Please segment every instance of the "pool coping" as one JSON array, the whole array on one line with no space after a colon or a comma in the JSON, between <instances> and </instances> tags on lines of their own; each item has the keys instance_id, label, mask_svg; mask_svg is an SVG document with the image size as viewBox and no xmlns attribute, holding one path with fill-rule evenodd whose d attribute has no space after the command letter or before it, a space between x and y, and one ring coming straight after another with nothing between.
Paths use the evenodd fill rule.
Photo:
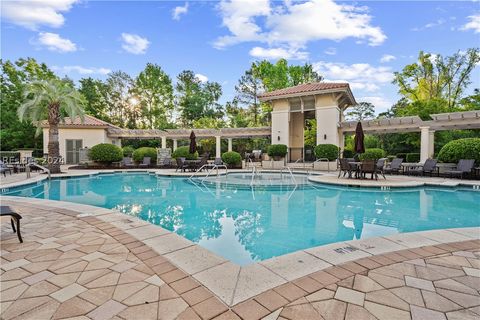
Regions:
<instances>
[{"instance_id":1,"label":"pool coping","mask_svg":"<svg viewBox=\"0 0 480 320\"><path fill-rule=\"evenodd\" d=\"M8 196L0 196L0 200L22 203L44 205L54 208L61 208L76 212L78 218L92 216L122 230L145 244L206 287L228 306L234 306L259 294L282 285L299 279L319 271L360 259L388 253L434 245L449 244L447 243L480 239L480 227L444 229L397 234L389 236L377 237L360 240L345 241L306 249L276 257L245 266L240 266L219 256L195 243L175 233L136 217L127 215L118 211L94 206L54 200Z\"/></svg>"}]
</instances>

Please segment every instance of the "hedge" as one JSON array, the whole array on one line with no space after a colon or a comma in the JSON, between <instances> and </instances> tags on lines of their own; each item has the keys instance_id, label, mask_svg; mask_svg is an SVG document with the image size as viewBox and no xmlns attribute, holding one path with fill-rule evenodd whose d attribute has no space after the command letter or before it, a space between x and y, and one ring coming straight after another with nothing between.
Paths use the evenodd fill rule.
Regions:
<instances>
[{"instance_id":1,"label":"hedge","mask_svg":"<svg viewBox=\"0 0 480 320\"><path fill-rule=\"evenodd\" d=\"M181 146L183 147L178 147L172 154L172 158L176 159L177 158L185 158L188 160L196 160L198 157L198 152L196 152L193 154L189 153L189 146Z\"/></svg>"},{"instance_id":2,"label":"hedge","mask_svg":"<svg viewBox=\"0 0 480 320\"><path fill-rule=\"evenodd\" d=\"M400 158L404 160L405 162L406 160L407 153L397 153L396 156L398 158Z\"/></svg>"},{"instance_id":3,"label":"hedge","mask_svg":"<svg viewBox=\"0 0 480 320\"><path fill-rule=\"evenodd\" d=\"M330 162L338 158L339 153L339 149L336 145L330 144L319 144L314 148L314 152L317 159L323 158L327 158Z\"/></svg>"},{"instance_id":4,"label":"hedge","mask_svg":"<svg viewBox=\"0 0 480 320\"><path fill-rule=\"evenodd\" d=\"M126 146L122 148L123 153L124 157L132 157L133 154L135 150L136 149L131 146Z\"/></svg>"},{"instance_id":5,"label":"hedge","mask_svg":"<svg viewBox=\"0 0 480 320\"><path fill-rule=\"evenodd\" d=\"M230 151L232 152L227 152L223 153L221 157L223 162L230 166L234 166L240 164L241 162L241 156L238 152Z\"/></svg>"},{"instance_id":6,"label":"hedge","mask_svg":"<svg viewBox=\"0 0 480 320\"><path fill-rule=\"evenodd\" d=\"M456 163L461 159L475 159L476 163L480 165L480 138L465 138L451 141L444 145L438 154L438 158L441 162Z\"/></svg>"},{"instance_id":7,"label":"hedge","mask_svg":"<svg viewBox=\"0 0 480 320\"><path fill-rule=\"evenodd\" d=\"M366 149L364 153L359 155L360 160L377 160L384 157L385 153L384 150L383 150L379 148L369 148L371 149Z\"/></svg>"},{"instance_id":8,"label":"hedge","mask_svg":"<svg viewBox=\"0 0 480 320\"><path fill-rule=\"evenodd\" d=\"M406 162L409 163L416 163L420 161L420 153L407 153L406 156Z\"/></svg>"},{"instance_id":9,"label":"hedge","mask_svg":"<svg viewBox=\"0 0 480 320\"><path fill-rule=\"evenodd\" d=\"M349 149L344 149L343 152L343 158L354 158L355 153L354 152L353 150Z\"/></svg>"},{"instance_id":10,"label":"hedge","mask_svg":"<svg viewBox=\"0 0 480 320\"><path fill-rule=\"evenodd\" d=\"M280 157L284 157L287 153L287 146L283 144L272 144L274 145L270 145L267 150L267 154L271 157L276 157L276 156Z\"/></svg>"},{"instance_id":11,"label":"hedge","mask_svg":"<svg viewBox=\"0 0 480 320\"><path fill-rule=\"evenodd\" d=\"M102 163L106 163L108 164L114 162L121 161L123 157L123 153L121 148L112 144L104 143L93 146L90 150L89 154L89 158L94 161Z\"/></svg>"},{"instance_id":12,"label":"hedge","mask_svg":"<svg viewBox=\"0 0 480 320\"><path fill-rule=\"evenodd\" d=\"M144 147L136 149L133 153L133 157L134 161L141 162L142 162L144 157L150 157L152 163L155 163L157 159L157 151L155 148L149 147Z\"/></svg>"}]
</instances>

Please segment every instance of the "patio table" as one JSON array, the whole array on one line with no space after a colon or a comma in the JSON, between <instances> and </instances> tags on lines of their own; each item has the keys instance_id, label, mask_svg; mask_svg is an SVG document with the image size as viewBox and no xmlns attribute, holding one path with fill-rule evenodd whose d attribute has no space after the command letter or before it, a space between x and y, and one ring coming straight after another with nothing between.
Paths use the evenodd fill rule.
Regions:
<instances>
[{"instance_id":1,"label":"patio table","mask_svg":"<svg viewBox=\"0 0 480 320\"><path fill-rule=\"evenodd\" d=\"M198 164L201 163L201 160L186 160L183 162L187 165L187 169L190 169L192 171L196 171L198 168Z\"/></svg>"},{"instance_id":2,"label":"patio table","mask_svg":"<svg viewBox=\"0 0 480 320\"><path fill-rule=\"evenodd\" d=\"M403 173L408 175L410 171L411 170L415 168L423 167L423 164L403 164L401 165Z\"/></svg>"},{"instance_id":3,"label":"patio table","mask_svg":"<svg viewBox=\"0 0 480 320\"><path fill-rule=\"evenodd\" d=\"M348 162L349 165L353 167L354 167L355 171L355 178L361 178L360 171L362 163L363 162L355 161L353 162Z\"/></svg>"}]
</instances>

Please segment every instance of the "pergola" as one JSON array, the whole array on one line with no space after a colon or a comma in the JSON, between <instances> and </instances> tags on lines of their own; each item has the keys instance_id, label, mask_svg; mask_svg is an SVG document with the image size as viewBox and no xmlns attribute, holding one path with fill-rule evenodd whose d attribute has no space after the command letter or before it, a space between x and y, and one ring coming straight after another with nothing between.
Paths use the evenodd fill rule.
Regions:
<instances>
[{"instance_id":1,"label":"pergola","mask_svg":"<svg viewBox=\"0 0 480 320\"><path fill-rule=\"evenodd\" d=\"M417 132L421 132L421 149L420 154L422 162L433 156L434 136L435 131L469 129L480 129L480 110L475 110L471 111L435 114L430 115L432 120L423 121L417 116L401 117L397 118L369 120L361 121L364 132L381 134L384 133L396 133ZM354 133L356 127L357 121L344 121L339 124L340 130L343 134Z\"/></svg>"},{"instance_id":2,"label":"pergola","mask_svg":"<svg viewBox=\"0 0 480 320\"><path fill-rule=\"evenodd\" d=\"M221 138L228 138L228 151L232 151L232 142L234 138L248 138L271 137L271 131L270 127L233 128L209 129L168 129L164 130L152 129L125 129L110 127L108 130L108 135L113 138L136 139L161 139L161 147L166 149L167 143L167 139L173 139L173 150L177 149L177 141L183 139L188 139L192 131L194 132L197 138L216 138L216 157L221 157Z\"/></svg>"}]
</instances>

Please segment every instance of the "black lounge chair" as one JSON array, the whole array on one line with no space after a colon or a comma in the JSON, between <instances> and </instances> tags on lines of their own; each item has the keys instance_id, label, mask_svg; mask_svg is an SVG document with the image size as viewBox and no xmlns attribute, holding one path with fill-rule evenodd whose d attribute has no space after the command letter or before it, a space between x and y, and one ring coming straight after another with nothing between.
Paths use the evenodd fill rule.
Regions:
<instances>
[{"instance_id":1,"label":"black lounge chair","mask_svg":"<svg viewBox=\"0 0 480 320\"><path fill-rule=\"evenodd\" d=\"M420 175L424 176L428 174L429 176L433 176L433 172L437 172L437 176L439 171L439 170L437 166L437 160L433 159L427 159L423 165L419 165L409 170L408 173L414 175Z\"/></svg>"},{"instance_id":2,"label":"black lounge chair","mask_svg":"<svg viewBox=\"0 0 480 320\"><path fill-rule=\"evenodd\" d=\"M381 174L384 178L386 181L386 178L384 174L385 161L388 160L385 158L381 158L377 160L376 167L376 172Z\"/></svg>"},{"instance_id":3,"label":"black lounge chair","mask_svg":"<svg viewBox=\"0 0 480 320\"><path fill-rule=\"evenodd\" d=\"M143 160L143 162L139 164L139 167L149 167L151 164L151 157L144 157Z\"/></svg>"},{"instance_id":4,"label":"black lounge chair","mask_svg":"<svg viewBox=\"0 0 480 320\"><path fill-rule=\"evenodd\" d=\"M351 178L353 169L352 170L352 166L348 163L351 162L351 159L343 158L341 159L340 160L340 168L338 176L339 179L342 174L343 171L343 177L348 174L348 178Z\"/></svg>"},{"instance_id":5,"label":"black lounge chair","mask_svg":"<svg viewBox=\"0 0 480 320\"><path fill-rule=\"evenodd\" d=\"M123 162L123 166L128 167L135 167L135 165L132 160L132 158L128 157L124 157L122 161Z\"/></svg>"},{"instance_id":6,"label":"black lounge chair","mask_svg":"<svg viewBox=\"0 0 480 320\"><path fill-rule=\"evenodd\" d=\"M475 160L471 159L460 159L457 165L456 169L452 170L445 171L445 175L446 175L450 177L459 176L462 180L465 175L467 175L471 173L475 163Z\"/></svg>"},{"instance_id":7,"label":"black lounge chair","mask_svg":"<svg viewBox=\"0 0 480 320\"><path fill-rule=\"evenodd\" d=\"M179 157L177 158L176 159L177 167L175 172L177 172L180 168L181 172L185 172L188 166L185 162L185 158L183 157Z\"/></svg>"},{"instance_id":8,"label":"black lounge chair","mask_svg":"<svg viewBox=\"0 0 480 320\"><path fill-rule=\"evenodd\" d=\"M384 165L383 169L383 173L387 173L391 174L395 173L399 174L403 160L402 158L394 158L390 164L386 166Z\"/></svg>"},{"instance_id":9,"label":"black lounge chair","mask_svg":"<svg viewBox=\"0 0 480 320\"><path fill-rule=\"evenodd\" d=\"M12 168L8 167L3 161L0 161L0 173L3 173L6 178L6 172L8 171L11 176L12 172Z\"/></svg>"},{"instance_id":10,"label":"black lounge chair","mask_svg":"<svg viewBox=\"0 0 480 320\"><path fill-rule=\"evenodd\" d=\"M0 216L10 216L11 218L11 224L14 234L16 231L20 243L23 243L23 240L21 236L20 227L20 219L22 219L22 216L11 209L11 207L7 206L0 206ZM16 223L16 227L15 229L15 225Z\"/></svg>"}]
</instances>

